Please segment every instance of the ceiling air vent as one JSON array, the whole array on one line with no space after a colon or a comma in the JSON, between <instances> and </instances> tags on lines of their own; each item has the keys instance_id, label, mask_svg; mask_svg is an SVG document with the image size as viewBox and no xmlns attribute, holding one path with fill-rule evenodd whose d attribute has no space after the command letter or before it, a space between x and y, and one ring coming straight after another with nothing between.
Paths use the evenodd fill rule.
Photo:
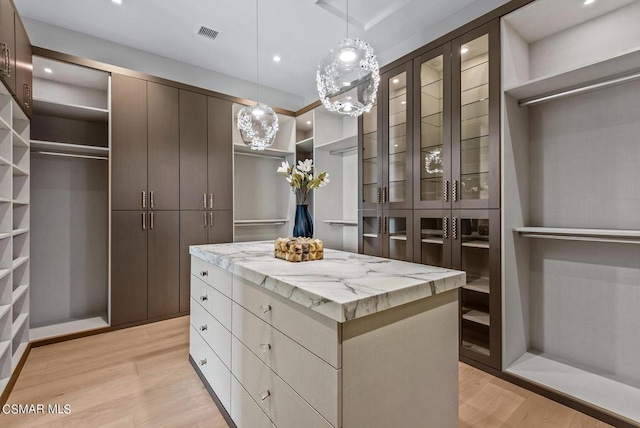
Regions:
<instances>
[{"instance_id":1,"label":"ceiling air vent","mask_svg":"<svg viewBox=\"0 0 640 428\"><path fill-rule=\"evenodd\" d=\"M200 31L199 29L198 35L214 40L218 37L220 33L217 31L207 27L203 26L201 26Z\"/></svg>"}]
</instances>

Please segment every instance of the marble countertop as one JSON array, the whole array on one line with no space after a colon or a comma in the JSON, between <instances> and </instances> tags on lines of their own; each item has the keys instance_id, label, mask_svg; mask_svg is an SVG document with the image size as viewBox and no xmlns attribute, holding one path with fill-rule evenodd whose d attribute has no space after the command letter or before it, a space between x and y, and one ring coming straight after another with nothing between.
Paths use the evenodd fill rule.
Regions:
<instances>
[{"instance_id":1,"label":"marble countertop","mask_svg":"<svg viewBox=\"0 0 640 428\"><path fill-rule=\"evenodd\" d=\"M190 246L190 254L228 271L277 294L339 322L344 322L425 298L440 293L461 287L466 283L466 272L326 249L323 260L294 263L278 259L273 256L273 241Z\"/></svg>"}]
</instances>

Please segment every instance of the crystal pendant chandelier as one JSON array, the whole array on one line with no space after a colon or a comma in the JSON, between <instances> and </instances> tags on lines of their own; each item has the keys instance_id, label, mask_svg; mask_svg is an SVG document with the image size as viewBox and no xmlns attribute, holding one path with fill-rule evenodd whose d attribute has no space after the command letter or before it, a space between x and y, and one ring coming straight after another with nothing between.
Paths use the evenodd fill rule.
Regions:
<instances>
[{"instance_id":1,"label":"crystal pendant chandelier","mask_svg":"<svg viewBox=\"0 0 640 428\"><path fill-rule=\"evenodd\" d=\"M334 48L329 53L321 62L316 75L317 87L320 99L324 106L330 111L355 117L359 116L365 112L369 112L376 100L377 92L380 80L378 61L372 47L365 42L357 38L349 38L348 32L349 20L347 0L346 11L347 37Z\"/></svg>"},{"instance_id":2,"label":"crystal pendant chandelier","mask_svg":"<svg viewBox=\"0 0 640 428\"><path fill-rule=\"evenodd\" d=\"M253 150L263 150L272 145L275 139L279 127L278 116L270 106L260 103L259 68L259 49L258 0L256 0L256 95L257 103L253 106L247 106L242 108L237 115L237 127L240 132L243 142Z\"/></svg>"}]
</instances>

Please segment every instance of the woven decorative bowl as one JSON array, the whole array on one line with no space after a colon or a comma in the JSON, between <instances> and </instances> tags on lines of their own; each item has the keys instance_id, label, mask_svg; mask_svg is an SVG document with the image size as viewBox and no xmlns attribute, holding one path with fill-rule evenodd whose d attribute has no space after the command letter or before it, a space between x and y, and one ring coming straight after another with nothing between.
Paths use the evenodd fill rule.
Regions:
<instances>
[{"instance_id":1,"label":"woven decorative bowl","mask_svg":"<svg viewBox=\"0 0 640 428\"><path fill-rule=\"evenodd\" d=\"M323 259L324 251L324 246L321 240L310 238L279 238L275 241L274 256L277 258L292 262L298 262L318 260Z\"/></svg>"}]
</instances>

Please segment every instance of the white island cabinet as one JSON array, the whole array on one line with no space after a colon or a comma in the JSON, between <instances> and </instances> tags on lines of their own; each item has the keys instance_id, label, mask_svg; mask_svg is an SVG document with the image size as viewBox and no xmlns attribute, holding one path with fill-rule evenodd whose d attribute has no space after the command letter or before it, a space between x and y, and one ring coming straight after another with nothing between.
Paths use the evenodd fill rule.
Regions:
<instances>
[{"instance_id":1,"label":"white island cabinet","mask_svg":"<svg viewBox=\"0 0 640 428\"><path fill-rule=\"evenodd\" d=\"M456 427L458 423L458 288L466 283L463 272L325 249L323 261L292 263L274 258L272 241L191 246L191 314L190 359L228 421L239 428L321 428Z\"/></svg>"}]
</instances>

